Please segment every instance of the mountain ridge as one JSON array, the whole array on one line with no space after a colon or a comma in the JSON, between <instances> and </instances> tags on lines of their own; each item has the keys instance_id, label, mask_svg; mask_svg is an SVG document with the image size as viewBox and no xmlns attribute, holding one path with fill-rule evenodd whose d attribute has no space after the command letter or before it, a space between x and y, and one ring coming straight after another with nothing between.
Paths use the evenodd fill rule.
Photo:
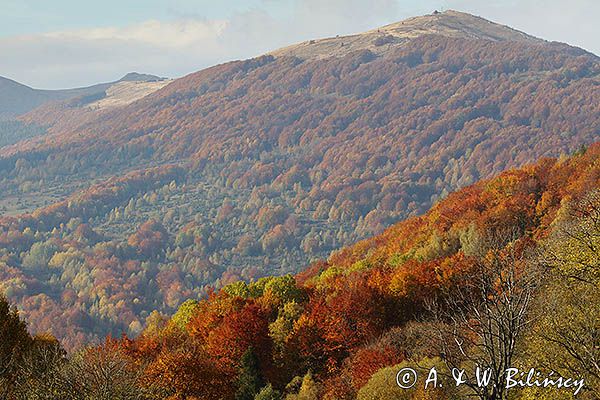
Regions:
<instances>
[{"instance_id":1,"label":"mountain ridge","mask_svg":"<svg viewBox=\"0 0 600 400\"><path fill-rule=\"evenodd\" d=\"M281 48L267 53L274 56L293 56L303 59L318 59L332 56L340 57L353 51L368 50L378 54L385 54L392 48L404 45L410 40L427 35L438 35L442 36L469 39L481 39L493 41L504 41L527 42L533 44L542 44L548 42L504 25L499 24L478 16L453 10L443 11L426 15L413 17L360 33L306 41Z\"/></svg>"},{"instance_id":2,"label":"mountain ridge","mask_svg":"<svg viewBox=\"0 0 600 400\"><path fill-rule=\"evenodd\" d=\"M95 84L90 86L81 87L66 89L36 89L8 78L0 76L0 118L12 118L26 113L38 107L53 101L63 101L83 96L89 96L98 95L110 88L112 86L121 82L155 82L164 80L166 79L154 75L131 72L116 81Z\"/></svg>"}]
</instances>

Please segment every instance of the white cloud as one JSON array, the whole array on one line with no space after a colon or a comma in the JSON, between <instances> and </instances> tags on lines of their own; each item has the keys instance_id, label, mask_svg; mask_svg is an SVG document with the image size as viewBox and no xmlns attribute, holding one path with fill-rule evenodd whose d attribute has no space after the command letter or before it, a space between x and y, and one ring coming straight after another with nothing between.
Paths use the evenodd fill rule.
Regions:
<instances>
[{"instance_id":1,"label":"white cloud","mask_svg":"<svg viewBox=\"0 0 600 400\"><path fill-rule=\"evenodd\" d=\"M126 27L109 27L88 29L66 32L53 32L39 35L43 37L60 40L74 40L97 41L106 40L131 41L153 46L172 48L193 46L202 41L211 40L221 35L228 25L226 20L209 21L201 20L183 20L171 22L163 22L156 20L149 20L141 23Z\"/></svg>"},{"instance_id":2,"label":"white cloud","mask_svg":"<svg viewBox=\"0 0 600 400\"><path fill-rule=\"evenodd\" d=\"M390 12L395 12L395 0L372 0L368 2L360 0L294 0L289 15L275 17L267 11L270 2L279 0L264 0L262 9L257 8L233 14L228 20L210 20L190 16L174 21L151 20L124 27L104 27L38 34L26 36L0 38L0 74L36 87L49 88L73 87L115 79L129 71L147 72L170 77L180 76L220 62L256 56L283 46L310 38L361 31L389 21Z\"/></svg>"},{"instance_id":3,"label":"white cloud","mask_svg":"<svg viewBox=\"0 0 600 400\"><path fill-rule=\"evenodd\" d=\"M600 29L595 20L600 13L600 0L571 0L566 7L562 0L491 0L484 2L477 0L428 0L418 3L408 0L293 0L286 12L270 13L271 6L280 5L279 0L264 0L261 7L233 14L227 19L211 20L196 16L189 16L169 21L152 20L121 27L105 27L0 38L0 74L36 87L53 88L71 87L116 79L127 72L134 71L176 77L228 60L252 57L283 46L307 39L362 31L420 13L430 12L442 6L471 12L545 38L565 41L600 53Z\"/></svg>"},{"instance_id":4,"label":"white cloud","mask_svg":"<svg viewBox=\"0 0 600 400\"><path fill-rule=\"evenodd\" d=\"M181 75L226 59L228 54L226 49L221 47L219 40L227 26L227 21L184 20L168 22L152 20L126 27L109 27L4 38L0 38L0 50L4 56L0 60L0 74L37 87L61 88L90 84L94 82L113 80L130 71L157 73L163 75Z\"/></svg>"}]
</instances>

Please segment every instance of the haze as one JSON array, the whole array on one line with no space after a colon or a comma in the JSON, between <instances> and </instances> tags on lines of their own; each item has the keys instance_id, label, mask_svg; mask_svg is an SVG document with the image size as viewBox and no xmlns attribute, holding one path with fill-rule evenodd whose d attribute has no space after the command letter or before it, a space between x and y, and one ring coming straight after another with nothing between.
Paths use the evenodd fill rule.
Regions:
<instances>
[{"instance_id":1,"label":"haze","mask_svg":"<svg viewBox=\"0 0 600 400\"><path fill-rule=\"evenodd\" d=\"M0 15L0 76L4 76L37 88L62 88L88 85L103 81L113 81L131 70L171 77L178 77L221 62L252 57L289 44L309 39L358 32L435 10L454 9L475 14L545 39L566 42L600 55L600 26L596 21L600 11L600 2L593 0L573 0L566 3L560 0L500 0L483 2L479 0L327 0L225 0L220 2L183 0L171 1L150 0L125 2L114 0L93 3L68 0L33 1L3 0L3 9Z\"/></svg>"}]
</instances>

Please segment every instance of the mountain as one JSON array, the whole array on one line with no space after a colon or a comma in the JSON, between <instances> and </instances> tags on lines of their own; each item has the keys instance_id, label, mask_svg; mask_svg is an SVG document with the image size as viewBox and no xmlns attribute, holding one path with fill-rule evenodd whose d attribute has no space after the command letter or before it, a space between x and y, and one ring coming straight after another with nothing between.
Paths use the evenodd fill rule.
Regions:
<instances>
[{"instance_id":1,"label":"mountain","mask_svg":"<svg viewBox=\"0 0 600 400\"><path fill-rule=\"evenodd\" d=\"M28 112L42 105L53 101L70 99L78 97L92 96L99 96L113 85L122 82L157 82L165 79L151 75L135 73L129 73L119 80L113 82L97 84L92 86L80 88L60 90L43 90L35 89L6 78L0 76L0 118L4 119L14 117Z\"/></svg>"},{"instance_id":2,"label":"mountain","mask_svg":"<svg viewBox=\"0 0 600 400\"><path fill-rule=\"evenodd\" d=\"M419 37L433 35L455 38L480 40L520 42L534 44L542 44L543 40L533 37L509 27L500 25L470 14L451 10L441 13L436 11L433 14L411 18L366 32L354 35L312 40L287 47L268 53L277 56L292 56L304 59L319 59L334 56L338 57L360 50L369 50L375 54L382 55Z\"/></svg>"},{"instance_id":3,"label":"mountain","mask_svg":"<svg viewBox=\"0 0 600 400\"><path fill-rule=\"evenodd\" d=\"M6 78L0 77L0 93L2 94L0 102L0 118L7 118L32 109L48 100L49 95L44 92L37 91L31 88Z\"/></svg>"},{"instance_id":4,"label":"mountain","mask_svg":"<svg viewBox=\"0 0 600 400\"><path fill-rule=\"evenodd\" d=\"M594 55L568 45L542 41L469 15L448 12L393 25L399 39L382 51L363 48L314 58L278 53L219 65L188 75L134 101L101 108L105 98L63 102L39 108L20 118L21 130L43 125L48 131L0 148L0 245L4 267L0 281L9 298L19 306L34 331L53 331L70 348L109 334L138 333L152 309L170 314L187 298L199 298L234 281L296 272L310 260L325 258L332 251L378 233L395 222L421 213L456 189L543 157L573 154L598 139L600 123L600 60ZM372 31L357 39L357 43L370 43Z\"/></svg>"}]
</instances>

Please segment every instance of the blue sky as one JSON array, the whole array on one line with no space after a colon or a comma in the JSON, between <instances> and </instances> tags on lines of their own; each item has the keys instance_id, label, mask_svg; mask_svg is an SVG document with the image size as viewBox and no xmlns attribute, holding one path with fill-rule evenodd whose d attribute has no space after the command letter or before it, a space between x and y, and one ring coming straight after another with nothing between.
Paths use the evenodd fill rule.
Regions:
<instances>
[{"instance_id":1,"label":"blue sky","mask_svg":"<svg viewBox=\"0 0 600 400\"><path fill-rule=\"evenodd\" d=\"M105 0L101 1L75 0L0 0L0 74L38 88L58 88L79 86L117 79L129 71L147 72L170 77L178 77L220 62L255 56L285 45L308 39L362 31L413 16L429 13L436 9L455 9L475 14L546 39L566 42L600 54L600 26L597 22L600 11L600 0L301 0L171 0Z\"/></svg>"},{"instance_id":2,"label":"blue sky","mask_svg":"<svg viewBox=\"0 0 600 400\"><path fill-rule=\"evenodd\" d=\"M101 26L125 25L142 22L150 19L173 20L184 17L199 17L209 19L219 19L226 18L237 12L243 12L263 6L264 0L223 0L219 1L195 0L178 0L174 1L154 0L105 0L101 1L79 0L39 0L35 1L11 0L2 0L2 14L0 18L0 36L4 36L51 31L90 28ZM274 11L289 6L290 1L282 0L270 2L269 7Z\"/></svg>"}]
</instances>

